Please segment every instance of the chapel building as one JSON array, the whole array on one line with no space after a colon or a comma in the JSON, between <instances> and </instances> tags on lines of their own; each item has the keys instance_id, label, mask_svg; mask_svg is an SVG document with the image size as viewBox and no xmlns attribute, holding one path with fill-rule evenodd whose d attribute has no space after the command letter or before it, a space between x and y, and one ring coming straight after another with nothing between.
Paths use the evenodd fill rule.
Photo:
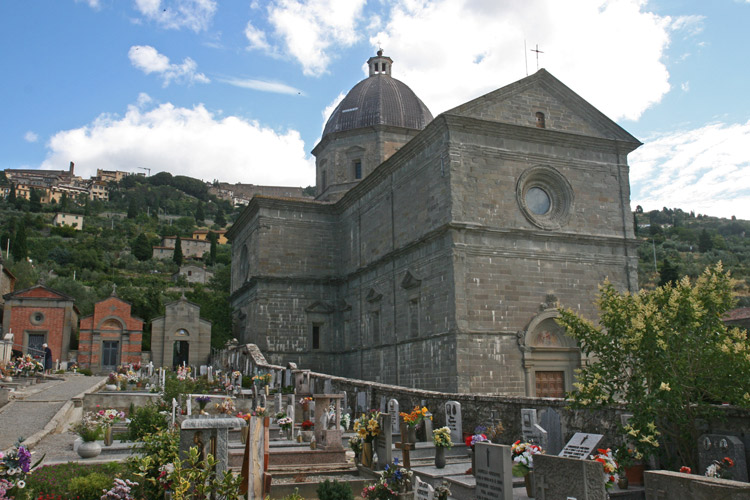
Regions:
<instances>
[{"instance_id":1,"label":"chapel building","mask_svg":"<svg viewBox=\"0 0 750 500\"><path fill-rule=\"evenodd\" d=\"M316 200L255 196L226 235L232 242L232 302L237 339L258 346L272 363L296 362L299 366L337 375L440 391L559 397L571 389L582 355L576 344L554 321L558 304L595 319L598 313L594 302L598 285L608 278L619 290L637 290L637 253L630 208L627 154L642 144L542 68L532 75L434 117L409 87L392 77L392 60L380 52L369 60L369 76L352 89L333 112L316 147Z\"/></svg>"}]
</instances>

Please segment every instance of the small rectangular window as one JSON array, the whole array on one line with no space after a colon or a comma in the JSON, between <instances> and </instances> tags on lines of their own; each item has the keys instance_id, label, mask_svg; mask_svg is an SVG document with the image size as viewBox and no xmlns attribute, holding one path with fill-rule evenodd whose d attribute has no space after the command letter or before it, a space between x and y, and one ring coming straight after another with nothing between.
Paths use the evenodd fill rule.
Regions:
<instances>
[{"instance_id":1,"label":"small rectangular window","mask_svg":"<svg viewBox=\"0 0 750 500\"><path fill-rule=\"evenodd\" d=\"M313 325L312 330L312 349L316 350L320 348L320 325Z\"/></svg>"},{"instance_id":2,"label":"small rectangular window","mask_svg":"<svg viewBox=\"0 0 750 500\"><path fill-rule=\"evenodd\" d=\"M360 160L356 160L354 163L354 167L355 179L361 179L362 177L362 164Z\"/></svg>"}]
</instances>

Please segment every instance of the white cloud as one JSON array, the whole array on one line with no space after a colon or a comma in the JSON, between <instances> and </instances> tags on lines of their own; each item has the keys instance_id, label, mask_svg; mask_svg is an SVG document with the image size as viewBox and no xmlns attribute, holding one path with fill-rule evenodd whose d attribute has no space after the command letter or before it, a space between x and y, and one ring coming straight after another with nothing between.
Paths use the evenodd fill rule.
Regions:
<instances>
[{"instance_id":1,"label":"white cloud","mask_svg":"<svg viewBox=\"0 0 750 500\"><path fill-rule=\"evenodd\" d=\"M322 112L323 121L321 127L321 137L327 121L335 109L339 104L346 96L346 93L340 92L338 96L327 106L325 108ZM319 141L320 137L315 141L316 145Z\"/></svg>"},{"instance_id":2,"label":"white cloud","mask_svg":"<svg viewBox=\"0 0 750 500\"><path fill-rule=\"evenodd\" d=\"M98 0L75 0L76 3L85 3L89 5L92 9L98 10L100 7L100 1Z\"/></svg>"},{"instance_id":3,"label":"white cloud","mask_svg":"<svg viewBox=\"0 0 750 500\"><path fill-rule=\"evenodd\" d=\"M301 90L282 83L251 79L228 78L218 80L237 87L269 92L294 95L297 94L302 95Z\"/></svg>"},{"instance_id":4,"label":"white cloud","mask_svg":"<svg viewBox=\"0 0 750 500\"><path fill-rule=\"evenodd\" d=\"M742 124L713 123L697 129L680 131L659 135L645 140L645 145L629 155L629 163L631 167L632 205L641 205L647 210L675 207L711 215L728 217L732 215L745 219L750 219L750 159L747 155L747 145L750 141L750 121Z\"/></svg>"},{"instance_id":5,"label":"white cloud","mask_svg":"<svg viewBox=\"0 0 750 500\"><path fill-rule=\"evenodd\" d=\"M216 0L164 0L135 0L135 7L144 17L166 29L176 29L187 28L197 33L207 29L212 20L217 8Z\"/></svg>"},{"instance_id":6,"label":"white cloud","mask_svg":"<svg viewBox=\"0 0 750 500\"><path fill-rule=\"evenodd\" d=\"M271 46L267 40L269 34L255 27L252 21L248 23L245 34L250 44L250 48L263 50L272 54L283 52L297 60L302 66L304 75L317 76L326 72L331 59L331 51L352 45L361 38L356 23L361 16L366 0L278 0L269 4L266 10L267 21L273 28L272 37L283 46L283 50Z\"/></svg>"},{"instance_id":7,"label":"white cloud","mask_svg":"<svg viewBox=\"0 0 750 500\"><path fill-rule=\"evenodd\" d=\"M38 138L38 135L32 131L27 131L24 135L24 140L30 143L32 143L37 142Z\"/></svg>"},{"instance_id":8,"label":"white cloud","mask_svg":"<svg viewBox=\"0 0 750 500\"><path fill-rule=\"evenodd\" d=\"M681 83L680 87L684 92L688 92L690 89L690 82L688 81L684 81L686 82Z\"/></svg>"},{"instance_id":9,"label":"white cloud","mask_svg":"<svg viewBox=\"0 0 750 500\"><path fill-rule=\"evenodd\" d=\"M524 77L527 57L529 73L536 71L535 54L529 51L537 44L544 53L539 56L540 64L613 119L637 119L648 108L659 101L670 89L669 74L662 60L674 30L693 29L701 21L692 15L690 19L662 17L646 10L646 2L639 0L582 0L574 2L561 2L557 0L528 0L524 2L500 2L484 0L396 0L389 13L386 26L369 38L374 47L380 41L387 54L394 58L394 77L403 80L422 98L435 115L461 103ZM524 54L524 39L528 46Z\"/></svg>"},{"instance_id":10,"label":"white cloud","mask_svg":"<svg viewBox=\"0 0 750 500\"><path fill-rule=\"evenodd\" d=\"M130 106L124 116L102 114L91 123L78 129L61 131L54 135L48 144L49 153L40 168L57 169L73 160L76 164L76 172L83 176L94 175L97 168L135 172L141 166L151 168L152 174L161 171L208 180L219 178L223 181L273 185L307 186L314 183L314 161L305 155L305 144L296 130L278 131L236 116L220 117L199 104L191 109L176 107L169 103L153 106L146 94L140 94L137 105Z\"/></svg>"},{"instance_id":11,"label":"white cloud","mask_svg":"<svg viewBox=\"0 0 750 500\"><path fill-rule=\"evenodd\" d=\"M199 83L208 83L211 81L202 73L197 72L197 64L189 57L184 59L182 64L171 64L168 57L160 53L154 48L150 46L132 46L129 50L128 55L132 65L147 74L156 73L162 78L164 87L167 87L171 82L188 84Z\"/></svg>"}]
</instances>

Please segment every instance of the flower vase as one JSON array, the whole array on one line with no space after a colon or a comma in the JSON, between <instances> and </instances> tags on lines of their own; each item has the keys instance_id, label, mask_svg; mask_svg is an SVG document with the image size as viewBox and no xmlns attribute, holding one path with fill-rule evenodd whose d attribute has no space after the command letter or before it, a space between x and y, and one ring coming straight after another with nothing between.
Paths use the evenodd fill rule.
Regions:
<instances>
[{"instance_id":1,"label":"flower vase","mask_svg":"<svg viewBox=\"0 0 750 500\"><path fill-rule=\"evenodd\" d=\"M627 490L629 485L629 483L628 478L624 475L618 477L617 484L618 488L622 490Z\"/></svg>"},{"instance_id":2,"label":"flower vase","mask_svg":"<svg viewBox=\"0 0 750 500\"><path fill-rule=\"evenodd\" d=\"M104 434L103 441L105 446L111 446L113 443L113 431L111 426L108 426L104 428Z\"/></svg>"},{"instance_id":3,"label":"flower vase","mask_svg":"<svg viewBox=\"0 0 750 500\"><path fill-rule=\"evenodd\" d=\"M118 389L117 385L115 384L106 384L105 386L105 390L108 391L117 391Z\"/></svg>"},{"instance_id":4,"label":"flower vase","mask_svg":"<svg viewBox=\"0 0 750 500\"><path fill-rule=\"evenodd\" d=\"M291 441L292 439L293 441L293 430L290 425L290 427L287 429L286 430L286 439Z\"/></svg>"},{"instance_id":5,"label":"flower vase","mask_svg":"<svg viewBox=\"0 0 750 500\"><path fill-rule=\"evenodd\" d=\"M533 471L529 471L524 477L526 493L529 498L535 498L535 480Z\"/></svg>"},{"instance_id":6,"label":"flower vase","mask_svg":"<svg viewBox=\"0 0 750 500\"><path fill-rule=\"evenodd\" d=\"M643 486L643 477L645 466L642 464L637 464L625 468L625 474L627 478L629 484L635 486Z\"/></svg>"},{"instance_id":7,"label":"flower vase","mask_svg":"<svg viewBox=\"0 0 750 500\"><path fill-rule=\"evenodd\" d=\"M93 458L99 455L102 450L101 445L95 441L87 441L82 443L77 447L77 452L81 458Z\"/></svg>"},{"instance_id":8,"label":"flower vase","mask_svg":"<svg viewBox=\"0 0 750 500\"><path fill-rule=\"evenodd\" d=\"M361 457L363 466L368 468L372 468L373 464L373 448L371 442L362 442L362 453Z\"/></svg>"},{"instance_id":9,"label":"flower vase","mask_svg":"<svg viewBox=\"0 0 750 500\"><path fill-rule=\"evenodd\" d=\"M446 463L445 451L445 447L437 446L435 449L435 468L441 469L445 467Z\"/></svg>"},{"instance_id":10,"label":"flower vase","mask_svg":"<svg viewBox=\"0 0 750 500\"><path fill-rule=\"evenodd\" d=\"M416 426L408 426L407 431L407 441L412 444L414 444L417 442L416 435Z\"/></svg>"}]
</instances>

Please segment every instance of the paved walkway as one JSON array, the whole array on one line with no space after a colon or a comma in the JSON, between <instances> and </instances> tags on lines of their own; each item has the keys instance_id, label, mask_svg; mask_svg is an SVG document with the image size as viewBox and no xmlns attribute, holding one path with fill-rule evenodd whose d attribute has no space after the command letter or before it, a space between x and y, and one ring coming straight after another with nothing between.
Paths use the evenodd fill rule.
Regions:
<instances>
[{"instance_id":1,"label":"paved walkway","mask_svg":"<svg viewBox=\"0 0 750 500\"><path fill-rule=\"evenodd\" d=\"M13 394L17 399L13 399L6 405L0 408L0 450L4 450L14 445L19 437L27 438L42 430L67 401L89 389L101 381L102 377L93 376L89 377L77 374L67 374L62 376L56 376L59 380L53 380L25 388Z\"/></svg>"}]
</instances>

